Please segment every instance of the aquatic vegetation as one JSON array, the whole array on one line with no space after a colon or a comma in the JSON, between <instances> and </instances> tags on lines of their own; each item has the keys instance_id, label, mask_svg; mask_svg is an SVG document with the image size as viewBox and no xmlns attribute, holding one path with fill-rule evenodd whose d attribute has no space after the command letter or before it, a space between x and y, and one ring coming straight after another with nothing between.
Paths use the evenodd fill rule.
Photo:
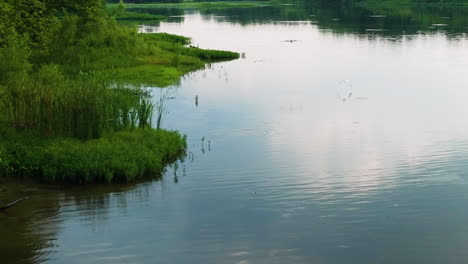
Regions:
<instances>
[{"instance_id":1,"label":"aquatic vegetation","mask_svg":"<svg viewBox=\"0 0 468 264\"><path fill-rule=\"evenodd\" d=\"M162 41L166 42L175 43L182 45L186 45L190 44L191 40L188 37L171 34L165 33L159 33L157 34L144 34L143 36L146 40L157 41Z\"/></svg>"},{"instance_id":2,"label":"aquatic vegetation","mask_svg":"<svg viewBox=\"0 0 468 264\"><path fill-rule=\"evenodd\" d=\"M96 181L128 181L145 176L161 174L166 164L183 155L185 148L185 138L176 132L150 129L153 107L149 93L138 87L130 86L117 82L111 73L88 71L71 75L64 73L58 64L36 65L37 70L33 71L28 57L30 52L23 38L12 37L4 48L0 49L0 67L3 71L0 81L0 108L1 132L0 153L0 176L29 177L49 182L69 182L84 183Z\"/></svg>"},{"instance_id":3,"label":"aquatic vegetation","mask_svg":"<svg viewBox=\"0 0 468 264\"><path fill-rule=\"evenodd\" d=\"M0 145L0 176L9 176L39 179L46 182L90 183L95 182L132 181L138 178L160 176L165 166L183 156L186 148L186 139L174 131L146 129L127 129L119 132L107 134L98 139L83 141L78 139L59 137L51 137L45 138L33 131L25 131L19 132L2 124L0 131L1 140Z\"/></svg>"},{"instance_id":4,"label":"aquatic vegetation","mask_svg":"<svg viewBox=\"0 0 468 264\"><path fill-rule=\"evenodd\" d=\"M116 17L117 20L141 20L160 21L166 19L166 17L165 16L149 14L147 13L134 12L124 11L126 12L119 13Z\"/></svg>"},{"instance_id":5,"label":"aquatic vegetation","mask_svg":"<svg viewBox=\"0 0 468 264\"><path fill-rule=\"evenodd\" d=\"M159 111L163 102L153 103L149 92L141 88L141 84L153 84L165 86L175 83L187 72L203 68L207 62L237 58L237 53L185 47L190 43L189 38L167 34L139 34L136 27L120 26L111 15L105 13L102 1L94 0L86 4L65 6L58 8L38 5L46 11L34 15L45 17L42 27L45 32L35 32L34 36L30 34L36 28L23 24L21 18L15 19L1 15L0 32L8 32L0 43L0 176L28 177L50 182L68 182L85 183L97 181L130 181L144 176L160 174L166 165L185 154L185 137L176 132L161 130L161 117L166 111ZM9 1L0 8L14 14L15 9L21 9L23 2ZM125 12L121 5L113 14L118 18L129 18L137 14ZM152 129L152 117L154 110L158 110L157 129ZM153 15L138 14L142 20L156 17Z\"/></svg>"},{"instance_id":6,"label":"aquatic vegetation","mask_svg":"<svg viewBox=\"0 0 468 264\"><path fill-rule=\"evenodd\" d=\"M185 1L169 3L127 3L125 7L134 9L137 8L168 8L191 9L216 9L239 8L244 8L261 7L281 4L281 1L275 0L266 0L262 1ZM115 8L118 4L107 4L107 8Z\"/></svg>"},{"instance_id":7,"label":"aquatic vegetation","mask_svg":"<svg viewBox=\"0 0 468 264\"><path fill-rule=\"evenodd\" d=\"M57 65L43 65L36 73L18 80L18 79L11 80L9 84L1 87L1 101L3 117L10 125L18 130L38 130L43 136L61 136L72 137L84 140L98 138L106 132L116 131L135 125L146 127L150 119L149 115L140 115L134 120L137 124L125 123L131 111L136 111L146 106L147 96L141 88L131 88L107 81L108 77L101 74L83 73L72 79L62 74Z\"/></svg>"},{"instance_id":8,"label":"aquatic vegetation","mask_svg":"<svg viewBox=\"0 0 468 264\"><path fill-rule=\"evenodd\" d=\"M215 50L209 50L184 46L190 43L190 39L185 37L163 33L156 33L154 34L144 34L140 35L144 40L144 42L149 44L153 50L136 58L131 59L133 65L123 66L108 70L115 73L114 78L119 81L133 84L152 85L163 87L175 84L179 81L181 76L189 72L204 68L207 63L230 60L239 58L239 54L234 52Z\"/></svg>"},{"instance_id":9,"label":"aquatic vegetation","mask_svg":"<svg viewBox=\"0 0 468 264\"><path fill-rule=\"evenodd\" d=\"M203 68L207 62L235 59L239 57L238 53L223 51L206 50L186 47L190 42L189 38L164 33L144 34L139 34L134 27L119 26L114 20L107 20L98 22L92 21L83 22L80 17L65 17L56 31L50 45L49 52L52 56L33 56L32 60L61 65L66 74L77 74L84 71L106 72L111 79L132 84L140 84L166 86L177 83L181 76L188 72Z\"/></svg>"},{"instance_id":10,"label":"aquatic vegetation","mask_svg":"<svg viewBox=\"0 0 468 264\"><path fill-rule=\"evenodd\" d=\"M159 99L155 105L156 115L157 113L156 125L156 129L161 129L162 120L164 116L164 115L168 113L167 104L168 99L169 101L169 92L167 91L163 92L160 93Z\"/></svg>"},{"instance_id":11,"label":"aquatic vegetation","mask_svg":"<svg viewBox=\"0 0 468 264\"><path fill-rule=\"evenodd\" d=\"M167 66L154 64L150 64L146 65L135 66L126 68L121 68L114 70L115 74L115 80L128 83L135 84L152 85L162 87L168 86L176 83L180 80L180 76L184 73L178 69L174 67Z\"/></svg>"}]
</instances>

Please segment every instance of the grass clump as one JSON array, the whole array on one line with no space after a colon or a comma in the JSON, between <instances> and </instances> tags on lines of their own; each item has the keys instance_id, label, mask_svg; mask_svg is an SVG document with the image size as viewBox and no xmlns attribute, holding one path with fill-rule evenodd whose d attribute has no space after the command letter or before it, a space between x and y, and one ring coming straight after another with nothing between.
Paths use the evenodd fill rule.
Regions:
<instances>
[{"instance_id":1,"label":"grass clump","mask_svg":"<svg viewBox=\"0 0 468 264\"><path fill-rule=\"evenodd\" d=\"M151 21L160 21L166 19L166 17L161 15L157 15L145 13L135 12L125 11L120 13L116 16L117 21L118 20L135 20L142 21L140 20Z\"/></svg>"},{"instance_id":2,"label":"grass clump","mask_svg":"<svg viewBox=\"0 0 468 264\"><path fill-rule=\"evenodd\" d=\"M187 37L172 34L164 33L157 33L155 34L144 34L143 37L148 41L162 41L177 44L184 45L188 45L191 43L191 39Z\"/></svg>"},{"instance_id":3,"label":"grass clump","mask_svg":"<svg viewBox=\"0 0 468 264\"><path fill-rule=\"evenodd\" d=\"M166 164L173 162L185 153L186 145L185 137L181 137L177 132L171 131L147 129L131 129L105 135L98 139L83 141L77 139L60 137L45 138L34 132L28 131L18 132L3 125L0 131L1 140L0 145L0 176L30 177L47 182L80 183L101 182L130 181L150 176L160 175Z\"/></svg>"}]
</instances>

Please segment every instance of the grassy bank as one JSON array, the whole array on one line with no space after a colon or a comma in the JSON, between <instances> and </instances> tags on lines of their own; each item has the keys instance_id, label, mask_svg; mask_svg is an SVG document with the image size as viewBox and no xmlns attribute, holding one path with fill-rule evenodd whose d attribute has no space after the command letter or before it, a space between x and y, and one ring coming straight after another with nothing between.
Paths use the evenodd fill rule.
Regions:
<instances>
[{"instance_id":1,"label":"grassy bank","mask_svg":"<svg viewBox=\"0 0 468 264\"><path fill-rule=\"evenodd\" d=\"M278 5L282 3L278 0L267 0L265 1L214 1L200 2L186 1L179 3L149 3L133 4L129 3L125 5L128 8L134 9L141 8L167 8L190 9L215 9L238 8L247 8L269 6ZM107 4L108 8L114 8L118 6L118 4Z\"/></svg>"},{"instance_id":2,"label":"grassy bank","mask_svg":"<svg viewBox=\"0 0 468 264\"><path fill-rule=\"evenodd\" d=\"M107 13L102 2L97 0L84 3L66 2L68 10L62 5L58 11L52 2L39 0L34 2L7 0L0 5L0 33L5 37L0 39L0 177L26 177L49 182L69 182L76 183L130 181L147 176L156 176L162 173L166 165L184 156L186 145L185 137L176 132L162 130L158 121L155 129L151 128L153 111L163 108L164 101L154 102L143 85L165 86L177 83L180 77L187 72L203 68L206 63L238 58L239 54L233 52L208 50L189 47L190 39L165 33L153 34L139 34L137 28L119 25L114 18L137 16L154 19L152 15L127 13L122 7Z\"/></svg>"},{"instance_id":3,"label":"grassy bank","mask_svg":"<svg viewBox=\"0 0 468 264\"><path fill-rule=\"evenodd\" d=\"M132 64L127 67L125 66L111 70L116 72L115 78L119 81L135 84L154 85L162 87L177 83L183 75L189 72L203 68L208 63L230 60L239 58L239 54L235 52L201 49L193 46L189 47L187 45L191 43L189 38L163 33L158 33L154 34L146 34L140 35L144 43L148 43L154 51L134 58Z\"/></svg>"},{"instance_id":4,"label":"grassy bank","mask_svg":"<svg viewBox=\"0 0 468 264\"><path fill-rule=\"evenodd\" d=\"M104 72L116 80L136 85L152 85L161 87L175 84L179 81L180 77L188 72L203 68L208 63L239 58L239 54L234 52L206 50L196 48L186 47L190 42L189 38L180 37L164 33L146 34L139 34L135 27L126 27L119 25L113 20L108 20L98 23L92 21L83 23L78 17L69 17L64 19L58 28L56 37L50 45L50 52L55 55L35 58L41 61L60 65L66 73L74 75L84 71ZM91 33L76 30L81 26L85 30L91 31Z\"/></svg>"},{"instance_id":5,"label":"grassy bank","mask_svg":"<svg viewBox=\"0 0 468 264\"><path fill-rule=\"evenodd\" d=\"M97 139L82 141L74 138L56 137L44 137L32 131L19 132L2 124L0 135L2 139L0 143L0 176L8 177L32 178L47 182L81 183L123 181L131 181L145 177L153 177L161 174L167 164L176 160L184 153L186 146L185 138L181 136L176 132L162 130L142 129L125 130L105 135Z\"/></svg>"},{"instance_id":6,"label":"grassy bank","mask_svg":"<svg viewBox=\"0 0 468 264\"><path fill-rule=\"evenodd\" d=\"M123 20L142 21L161 21L165 19L166 19L166 17L161 15L156 15L145 13L136 12L124 11L115 16L117 20Z\"/></svg>"}]
</instances>

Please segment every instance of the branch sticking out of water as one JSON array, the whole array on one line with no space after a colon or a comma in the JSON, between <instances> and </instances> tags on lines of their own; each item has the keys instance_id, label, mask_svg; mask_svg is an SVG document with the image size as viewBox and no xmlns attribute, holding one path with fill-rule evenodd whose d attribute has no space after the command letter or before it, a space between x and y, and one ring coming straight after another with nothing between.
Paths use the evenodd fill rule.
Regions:
<instances>
[{"instance_id":1,"label":"branch sticking out of water","mask_svg":"<svg viewBox=\"0 0 468 264\"><path fill-rule=\"evenodd\" d=\"M8 204L4 206L2 206L0 207L0 211L5 210L18 204L21 202L22 202L27 199L29 198L27 197L22 197L24 198L19 199Z\"/></svg>"}]
</instances>

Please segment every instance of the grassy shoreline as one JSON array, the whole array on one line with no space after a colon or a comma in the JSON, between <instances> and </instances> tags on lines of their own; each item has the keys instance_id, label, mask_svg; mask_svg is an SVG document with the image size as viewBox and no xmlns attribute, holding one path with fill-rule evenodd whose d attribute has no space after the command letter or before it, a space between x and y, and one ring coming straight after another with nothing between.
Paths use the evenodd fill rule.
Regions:
<instances>
[{"instance_id":1,"label":"grassy shoreline","mask_svg":"<svg viewBox=\"0 0 468 264\"><path fill-rule=\"evenodd\" d=\"M117 15L116 14L116 19L119 20L123 20L142 21L161 21L167 19L167 16L149 14L147 13L136 12L124 11Z\"/></svg>"},{"instance_id":2,"label":"grassy shoreline","mask_svg":"<svg viewBox=\"0 0 468 264\"><path fill-rule=\"evenodd\" d=\"M157 46L160 55L154 54L155 55L140 56L134 66L128 67L117 68L115 78L119 81L142 85L154 85L162 87L176 84L182 76L189 72L201 69L208 63L237 59L240 57L239 53L227 51L203 49L195 47L187 47L190 43L190 39L185 37L164 33L142 34L146 42L152 43Z\"/></svg>"},{"instance_id":3,"label":"grassy shoreline","mask_svg":"<svg viewBox=\"0 0 468 264\"><path fill-rule=\"evenodd\" d=\"M23 73L12 72L12 80L0 86L0 177L31 178L50 183L78 183L132 181L150 176L160 176L167 165L185 156L186 138L177 132L151 128L151 116L155 106L138 86L145 85L167 86L177 83L183 74L205 67L206 63L239 58L239 53L215 50L206 50L187 46L190 42L190 38L163 33L133 35L146 48L136 57L123 57L125 63L107 68L114 60L106 61L111 57L101 56L97 64L91 60L75 69L57 65L42 65L37 72ZM0 56L6 62L9 54L19 47L15 45L0 51ZM74 71L86 69L90 72L74 74Z\"/></svg>"},{"instance_id":4,"label":"grassy shoreline","mask_svg":"<svg viewBox=\"0 0 468 264\"><path fill-rule=\"evenodd\" d=\"M264 1L225 1L203 2L193 2L171 3L165 3L133 4L125 4L126 7L131 9L146 8L166 8L189 9L214 9L237 8L250 8L257 7L272 6L281 4L280 0L268 0ZM107 8L116 8L119 4L107 4Z\"/></svg>"},{"instance_id":5,"label":"grassy shoreline","mask_svg":"<svg viewBox=\"0 0 468 264\"><path fill-rule=\"evenodd\" d=\"M239 57L238 53L228 51L204 50L189 46L190 38L165 33L139 34L137 28L119 25L114 18L138 16L143 19L155 19L154 15L128 13L122 8L107 12L99 0L95 2L96 6L84 7L80 4L72 5L69 9L78 13L56 17L54 9L48 11L46 6L35 6L22 2L12 1L0 7L4 12L0 14L4 19L0 21L0 32L9 32L0 41L0 178L28 178L53 183L127 182L151 176L160 176L167 165L185 156L187 138L176 131L168 131L160 128L160 116L165 103L161 100L154 102L145 86L157 86L162 87L178 83L182 74L203 68L208 63L235 59ZM156 129L152 128L152 113L159 114ZM39 32L33 23L24 24L24 20L42 22ZM40 9L44 12L26 12L18 17L14 17L19 11Z\"/></svg>"},{"instance_id":6,"label":"grassy shoreline","mask_svg":"<svg viewBox=\"0 0 468 264\"><path fill-rule=\"evenodd\" d=\"M0 143L0 177L31 178L50 183L77 183L81 184L95 182L127 182L148 177L160 176L166 165L171 163L184 156L186 147L186 138L175 131L144 129L125 130L103 136L97 139L82 141L77 139L61 137L44 138L36 133L27 131L19 132L5 126L0 131L2 139Z\"/></svg>"}]
</instances>

